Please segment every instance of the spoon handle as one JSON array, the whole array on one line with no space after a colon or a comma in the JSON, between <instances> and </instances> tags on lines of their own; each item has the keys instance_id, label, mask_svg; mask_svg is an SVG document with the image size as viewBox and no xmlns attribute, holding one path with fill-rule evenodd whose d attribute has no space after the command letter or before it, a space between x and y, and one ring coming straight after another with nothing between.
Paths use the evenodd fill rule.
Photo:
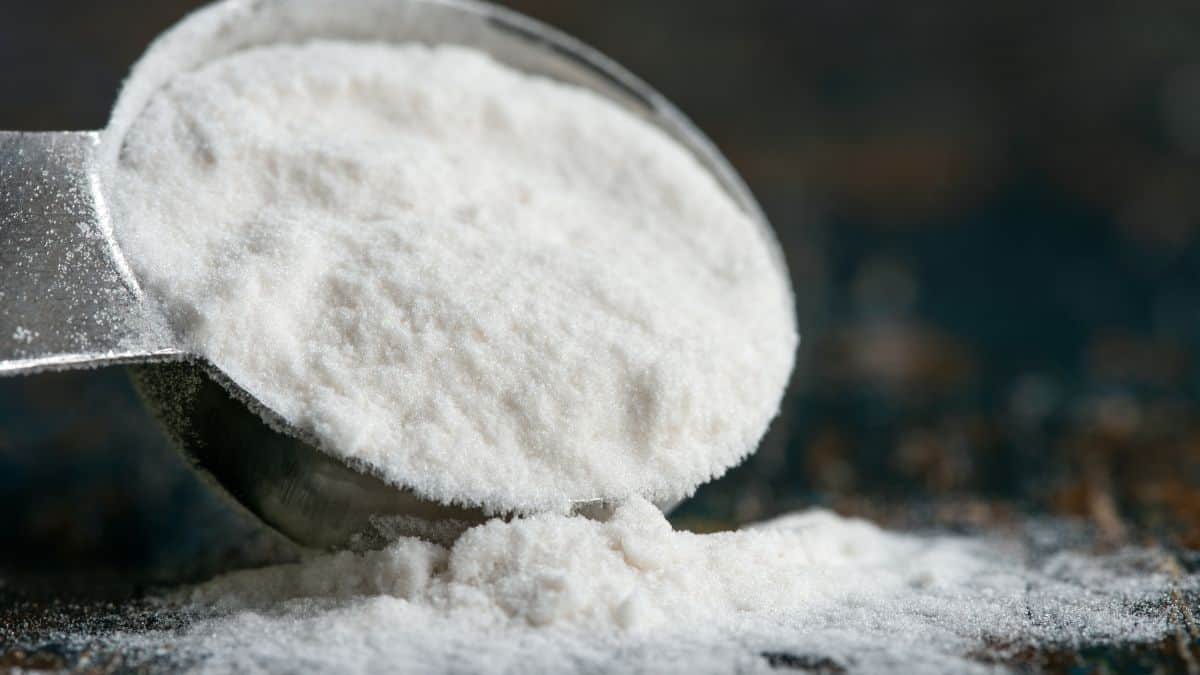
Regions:
<instances>
[{"instance_id":1,"label":"spoon handle","mask_svg":"<svg viewBox=\"0 0 1200 675\"><path fill-rule=\"evenodd\" d=\"M95 132L0 132L0 376L35 372L40 370L94 367L111 364L182 358L161 318L147 306L115 243L99 191L94 159L100 135Z\"/></svg>"}]
</instances>

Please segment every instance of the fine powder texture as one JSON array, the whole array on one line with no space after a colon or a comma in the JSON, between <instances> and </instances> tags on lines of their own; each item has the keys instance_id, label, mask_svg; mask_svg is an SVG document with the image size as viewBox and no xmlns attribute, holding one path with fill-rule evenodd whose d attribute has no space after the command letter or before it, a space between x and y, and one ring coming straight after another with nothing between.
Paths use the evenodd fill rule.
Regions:
<instances>
[{"instance_id":1,"label":"fine powder texture","mask_svg":"<svg viewBox=\"0 0 1200 675\"><path fill-rule=\"evenodd\" d=\"M1170 574L1164 553L1131 550L1102 557L1059 551L1036 556L1013 541L890 534L869 523L818 510L791 515L742 531L702 535L675 531L651 504L638 500L620 507L607 522L549 514L507 522L495 520L470 530L449 549L406 538L379 552L330 554L297 564L233 573L176 595L166 603L198 617L182 630L108 635L101 640L131 659L163 660L209 672L453 672L476 673L665 672L694 673L756 672L802 666L821 672L989 672L985 661L1034 649L1070 648L1114 642L1127 645L1160 639L1188 626L1183 613L1200 588L1196 575Z\"/></svg>"},{"instance_id":2,"label":"fine powder texture","mask_svg":"<svg viewBox=\"0 0 1200 675\"><path fill-rule=\"evenodd\" d=\"M686 149L631 113L584 90L515 72L478 52L458 47L314 42L247 50L176 76L150 98L128 130L103 178L119 245L150 297L159 304L186 347L211 361L256 398L335 452L431 499L507 511L564 510L572 500L640 496L662 503L682 498L753 451L778 408L797 342L789 281L765 227L742 212Z\"/></svg>"}]
</instances>

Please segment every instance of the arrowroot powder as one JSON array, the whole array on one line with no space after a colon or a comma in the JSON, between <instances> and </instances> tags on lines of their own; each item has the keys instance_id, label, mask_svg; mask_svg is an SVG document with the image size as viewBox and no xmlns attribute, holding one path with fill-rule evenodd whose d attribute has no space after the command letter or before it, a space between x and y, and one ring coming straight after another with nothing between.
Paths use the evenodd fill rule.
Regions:
<instances>
[{"instance_id":1,"label":"arrowroot powder","mask_svg":"<svg viewBox=\"0 0 1200 675\"><path fill-rule=\"evenodd\" d=\"M628 111L580 89L516 72L478 52L459 47L311 42L242 51L173 77L150 97L126 131L103 180L119 245L148 295L162 309L186 347L211 361L251 394L334 452L430 499L506 511L564 510L575 499L644 497L662 503L682 498L753 451L778 408L797 343L789 282L762 225L742 212L686 149Z\"/></svg>"},{"instance_id":2,"label":"arrowroot powder","mask_svg":"<svg viewBox=\"0 0 1200 675\"><path fill-rule=\"evenodd\" d=\"M997 670L995 660L1034 650L1148 642L1187 632L1200 581L1162 551L1127 551L1103 556L1040 550L1028 541L888 533L867 522L810 510L734 532L701 535L674 530L653 503L682 498L753 451L777 410L797 341L790 286L767 231L737 207L688 151L631 113L583 90L513 71L475 51L457 47L304 41L241 51L173 75L135 110L124 104L107 138L102 180L116 236L133 272L185 345L332 452L434 500L538 514L474 526L448 547L402 538L377 551L316 555L298 563L233 573L159 599L154 620L131 632L87 625L61 635L61 644L90 655L116 654L124 667L208 672L717 673L770 671L954 673ZM607 521L566 514L571 500L596 498L618 504ZM204 18L186 29L236 42L236 35Z\"/></svg>"},{"instance_id":3,"label":"arrowroot powder","mask_svg":"<svg viewBox=\"0 0 1200 675\"><path fill-rule=\"evenodd\" d=\"M448 549L414 539L399 540L379 552L326 554L301 563L233 573L165 598L157 625L184 624L174 629L75 635L75 648L94 654L119 653L124 666L220 673L360 672L431 673L719 673L742 672L958 673L999 671L996 662L1033 651L1075 650L1109 644L1135 645L1176 635L1183 650L1195 629L1190 613L1200 599L1200 577L1185 572L1167 551L1133 549L1097 556L1061 549L1062 525L1027 528L1024 540L889 533L867 522L817 510L794 514L738 531L702 535L674 530L652 504L632 499L605 522L550 513L511 521L494 520L469 530ZM1039 540L1056 542L1048 551Z\"/></svg>"}]
</instances>

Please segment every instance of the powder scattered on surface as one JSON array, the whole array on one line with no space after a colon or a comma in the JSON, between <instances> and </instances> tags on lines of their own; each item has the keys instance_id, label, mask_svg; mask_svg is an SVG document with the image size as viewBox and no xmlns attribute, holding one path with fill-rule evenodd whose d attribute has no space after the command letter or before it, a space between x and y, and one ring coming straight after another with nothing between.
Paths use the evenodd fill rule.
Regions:
<instances>
[{"instance_id":1,"label":"powder scattered on surface","mask_svg":"<svg viewBox=\"0 0 1200 675\"><path fill-rule=\"evenodd\" d=\"M12 335L13 340L27 344L31 344L37 336L37 333L31 330L21 326L17 326Z\"/></svg>"},{"instance_id":2,"label":"powder scattered on surface","mask_svg":"<svg viewBox=\"0 0 1200 675\"><path fill-rule=\"evenodd\" d=\"M682 498L753 451L778 408L797 342L790 287L764 227L742 212L686 150L635 115L583 90L512 71L478 52L462 48L316 42L243 51L176 76L151 97L123 138L103 181L120 247L150 296L164 311L187 348L207 358L263 403L321 441L322 445L434 500L506 510L565 509L571 500L640 496L662 503Z\"/></svg>"},{"instance_id":3,"label":"powder scattered on surface","mask_svg":"<svg viewBox=\"0 0 1200 675\"><path fill-rule=\"evenodd\" d=\"M495 520L470 530L449 549L408 538L377 552L330 554L297 564L234 573L175 595L169 603L199 617L185 629L111 635L107 644L131 656L211 672L470 672L474 673L663 672L695 673L758 672L794 664L819 664L828 672L985 672L999 669L982 661L1034 649L1154 641L1172 633L1172 593L1196 599L1200 577L1170 577L1156 552L1132 550L1101 557L1065 552L1036 555L1013 540L892 534L866 522L818 510L790 515L741 531L701 535L674 530L651 504L639 500L622 506L607 522L547 514L508 522Z\"/></svg>"}]
</instances>

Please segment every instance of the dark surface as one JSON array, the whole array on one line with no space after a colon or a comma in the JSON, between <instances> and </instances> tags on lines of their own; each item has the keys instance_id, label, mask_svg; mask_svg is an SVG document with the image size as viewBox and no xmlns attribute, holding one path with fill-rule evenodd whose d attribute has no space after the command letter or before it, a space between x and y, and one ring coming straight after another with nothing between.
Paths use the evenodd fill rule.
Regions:
<instances>
[{"instance_id":1,"label":"dark surface","mask_svg":"<svg viewBox=\"0 0 1200 675\"><path fill-rule=\"evenodd\" d=\"M1200 549L1200 56L1200 6L1193 2L934 1L916 4L855 0L683 0L587 2L523 0L509 4L596 45L666 93L713 137L758 194L787 251L804 337L797 374L780 417L758 455L682 507L676 520L700 529L742 522L815 502L898 526L939 524L955 528L1004 529L1026 514L1072 515L1091 523L1097 547L1158 543L1171 552ZM179 581L278 556L271 539L206 491L172 454L118 369L0 381L0 568L8 570L0 615L8 625L84 592L137 594L138 580ZM152 3L0 3L0 129L78 129L102 127L122 76L150 39L195 3L168 0ZM1029 668L1087 672L1103 661L1122 669L1198 671L1200 632L1180 618L1181 634L1162 646L1028 655ZM785 668L822 669L799 655L765 656ZM0 667L44 657L6 655ZM49 601L30 578L51 579ZM43 598L14 612L16 596Z\"/></svg>"}]
</instances>

